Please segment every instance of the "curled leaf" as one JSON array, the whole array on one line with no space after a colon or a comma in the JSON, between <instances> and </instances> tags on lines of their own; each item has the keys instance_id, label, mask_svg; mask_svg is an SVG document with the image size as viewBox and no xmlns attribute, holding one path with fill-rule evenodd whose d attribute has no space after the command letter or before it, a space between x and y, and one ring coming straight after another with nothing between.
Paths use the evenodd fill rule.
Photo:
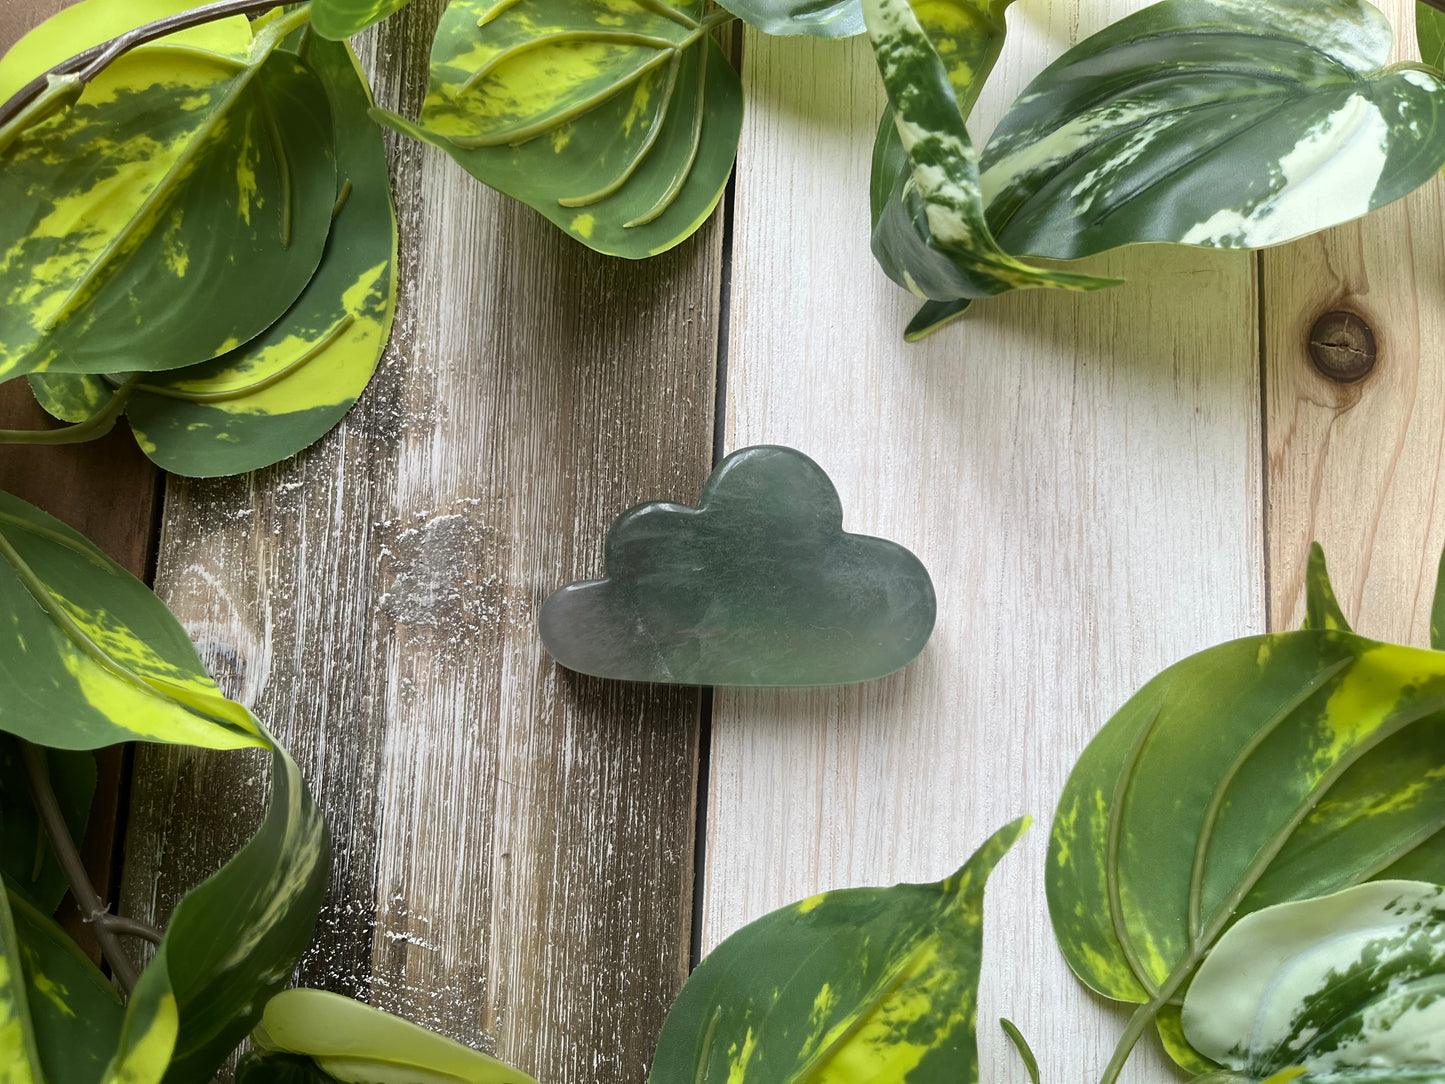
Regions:
<instances>
[{"instance_id":1,"label":"curled leaf","mask_svg":"<svg viewBox=\"0 0 1445 1084\"><path fill-rule=\"evenodd\" d=\"M619 0L605 5L579 0L454 0L444 15L433 46L430 86L418 124L385 112L376 116L400 131L439 146L481 181L535 208L575 238L597 251L630 258L650 256L676 245L698 229L716 206L732 168L741 128L742 101L739 77L709 33L719 18L705 15L702 0L671 4L664 0Z\"/></svg>"},{"instance_id":2,"label":"curled leaf","mask_svg":"<svg viewBox=\"0 0 1445 1084\"><path fill-rule=\"evenodd\" d=\"M766 915L724 940L694 971L667 1018L651 1069L650 1084L746 1084L832 1080L876 1084L975 1084L978 1078L975 1015L982 940L984 885L991 871L1029 824L1023 817L998 832L954 875L936 884L838 890L815 896Z\"/></svg>"},{"instance_id":3,"label":"curled leaf","mask_svg":"<svg viewBox=\"0 0 1445 1084\"><path fill-rule=\"evenodd\" d=\"M530 1076L487 1055L405 1020L341 995L314 989L291 989L278 994L267 1003L261 1022L252 1034L252 1045L260 1052L255 1073L268 1063L285 1064L287 1055L308 1057L325 1078L349 1084L410 1084L414 1082L449 1081L458 1084L537 1084Z\"/></svg>"},{"instance_id":4,"label":"curled leaf","mask_svg":"<svg viewBox=\"0 0 1445 1084\"><path fill-rule=\"evenodd\" d=\"M1413 881L1379 881L1320 898L1282 904L1248 915L1226 933L1200 968L1183 1003L1183 1026L1193 1046L1249 1081L1265 1081L1287 1073L1301 1082L1427 1081L1445 1078L1445 887Z\"/></svg>"},{"instance_id":5,"label":"curled leaf","mask_svg":"<svg viewBox=\"0 0 1445 1084\"><path fill-rule=\"evenodd\" d=\"M325 822L294 761L280 745L271 745L272 790L266 815L257 833L222 869L186 895L174 910L157 953L143 973L128 1005L121 1039L107 1072L106 1084L179 1084L210 1079L261 1015L264 1005L285 986L311 939L325 886L330 858L330 838Z\"/></svg>"},{"instance_id":6,"label":"curled leaf","mask_svg":"<svg viewBox=\"0 0 1445 1084\"><path fill-rule=\"evenodd\" d=\"M868 29L890 101L873 151L871 191L874 254L887 274L927 303L907 332L910 339L920 338L963 311L970 300L1022 288L1046 286L1074 290L1095 289L1116 284L1113 280L1031 266L1010 256L998 242L985 216L978 157L964 121L1001 49L1005 31L1004 12L1012 0L951 0L942 4L908 0L864 0Z\"/></svg>"}]
</instances>

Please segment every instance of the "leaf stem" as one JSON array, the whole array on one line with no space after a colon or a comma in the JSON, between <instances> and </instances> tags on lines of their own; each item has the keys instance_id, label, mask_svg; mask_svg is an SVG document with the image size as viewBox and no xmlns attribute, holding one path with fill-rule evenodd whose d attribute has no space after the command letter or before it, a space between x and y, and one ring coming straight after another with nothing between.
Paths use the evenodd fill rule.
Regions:
<instances>
[{"instance_id":1,"label":"leaf stem","mask_svg":"<svg viewBox=\"0 0 1445 1084\"><path fill-rule=\"evenodd\" d=\"M1138 1041L1157 1016L1165 1001L1157 997L1149 1002L1140 1005L1132 1015L1116 1046L1100 1080L1100 1084L1114 1084Z\"/></svg>"},{"instance_id":2,"label":"leaf stem","mask_svg":"<svg viewBox=\"0 0 1445 1084\"><path fill-rule=\"evenodd\" d=\"M0 129L4 127L48 88L51 77L78 76L83 84L92 80L112 62L131 49L168 35L236 15L260 14L277 7L276 0L220 0L143 25L73 56L34 78L0 106Z\"/></svg>"},{"instance_id":3,"label":"leaf stem","mask_svg":"<svg viewBox=\"0 0 1445 1084\"><path fill-rule=\"evenodd\" d=\"M109 432L124 409L131 394L144 374L135 372L118 385L108 401L82 422L54 429L24 430L0 429L0 445L28 444L33 445L59 445L79 443L99 438Z\"/></svg>"},{"instance_id":4,"label":"leaf stem","mask_svg":"<svg viewBox=\"0 0 1445 1084\"><path fill-rule=\"evenodd\" d=\"M139 977L138 969L122 948L117 935L127 933L159 942L160 932L139 921L112 915L92 883L67 825L51 782L46 748L16 737L30 793L41 823L84 921L92 926L104 957L118 986L127 997L133 990Z\"/></svg>"}]
</instances>

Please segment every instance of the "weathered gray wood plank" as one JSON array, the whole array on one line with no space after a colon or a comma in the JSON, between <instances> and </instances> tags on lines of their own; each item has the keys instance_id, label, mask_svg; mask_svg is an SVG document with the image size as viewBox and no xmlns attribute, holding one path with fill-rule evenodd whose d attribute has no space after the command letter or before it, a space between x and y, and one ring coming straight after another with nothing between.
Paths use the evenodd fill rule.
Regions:
<instances>
[{"instance_id":1,"label":"weathered gray wood plank","mask_svg":"<svg viewBox=\"0 0 1445 1084\"><path fill-rule=\"evenodd\" d=\"M535 634L535 612L548 591L568 578L599 573L605 527L628 505L653 496L695 497L710 465L721 238L716 223L674 254L637 266L595 257L529 211L490 194L437 152L402 143L394 160L403 243L403 296L396 335L374 385L339 431L295 461L236 481L169 483L157 584L221 677L291 748L323 802L336 839L336 863L317 942L302 967L302 980L360 996L504 1056L552 1084L640 1081L664 1014L686 971L690 914L698 693L612 686L556 672ZM264 785L253 758L146 749L137 758L125 880L128 909L164 916L185 887L216 867L254 826ZM414 113L424 84L427 45L440 3L414 5L376 38L379 100Z\"/></svg>"}]
</instances>

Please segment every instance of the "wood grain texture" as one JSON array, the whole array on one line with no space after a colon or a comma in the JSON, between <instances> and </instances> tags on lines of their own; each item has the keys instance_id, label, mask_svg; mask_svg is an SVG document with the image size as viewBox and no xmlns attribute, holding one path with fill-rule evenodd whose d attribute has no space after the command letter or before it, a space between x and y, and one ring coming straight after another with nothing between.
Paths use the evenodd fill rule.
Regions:
<instances>
[{"instance_id":1,"label":"wood grain texture","mask_svg":"<svg viewBox=\"0 0 1445 1084\"><path fill-rule=\"evenodd\" d=\"M70 446L0 446L0 488L39 506L81 532L133 574L148 580L155 553L158 471L140 451L123 421L108 435L92 443ZM80 853L102 896L108 898L119 874L120 797L128 774L128 749L114 747L97 752L98 786ZM39 407L23 378L0 384L0 428L49 428L59 424ZM34 26L66 6L66 0L9 0L0 11L0 55ZM98 962L99 946L67 896L59 918L71 934Z\"/></svg>"},{"instance_id":2,"label":"wood grain texture","mask_svg":"<svg viewBox=\"0 0 1445 1084\"><path fill-rule=\"evenodd\" d=\"M1221 639L1263 630L1261 448L1254 261L1248 256L1147 248L1103 257L1090 267L1129 278L1129 286L1086 296L1034 292L981 304L967 318L916 346L901 340L915 301L884 278L868 254L867 164L883 96L866 42L819 43L748 36L743 57L750 105L737 183L726 429L728 449L761 442L789 443L815 457L839 485L848 528L908 544L931 570L939 597L939 625L925 654L905 672L880 682L835 690L719 692L715 700L708 813L704 948L771 908L829 887L937 879L951 872L998 826L1026 811L1040 822L998 870L990 894L979 1021L982 1080L1020 1080L1021 1069L995 1021L1008 1014L1036 1046L1046 1081L1096 1080L1125 1021L1074 982L1052 940L1041 877L1050 818L1065 777L1084 744L1129 694L1165 665ZM985 130L1030 77L1076 40L1142 4L1054 2L1013 8L1009 45L980 111ZM1169 1079L1156 1054L1140 1052L1128 1080Z\"/></svg>"},{"instance_id":3,"label":"wood grain texture","mask_svg":"<svg viewBox=\"0 0 1445 1084\"><path fill-rule=\"evenodd\" d=\"M394 157L403 248L398 329L372 388L337 432L293 461L241 480L170 485L157 584L216 670L292 750L321 799L337 843L334 870L316 944L302 965L301 981L360 996L506 1058L551 1084L632 1084L641 1079L664 1014L687 969L699 693L601 683L560 673L542 652L535 614L549 590L572 578L599 575L605 529L631 503L666 495L695 500L711 460L721 233L714 225L667 257L635 265L591 255L526 208L491 194L438 152L401 141ZM180 893L228 856L256 823L263 785L253 758L146 749L138 756L126 871L127 906L164 917ZM428 43L442 4L416 3L373 38L379 101L415 115L424 85Z\"/></svg>"},{"instance_id":4,"label":"wood grain texture","mask_svg":"<svg viewBox=\"0 0 1445 1084\"><path fill-rule=\"evenodd\" d=\"M1445 223L1441 179L1437 178L1415 194L1367 218L1263 254L1267 404L1269 569L1272 624L1278 628L1294 627L1304 618L1303 580L1310 542L1318 539L1326 549L1336 590L1347 618L1365 635L1395 642L1427 644L1431 600L1445 534ZM1317 316L1337 309L1363 316L1376 333L1380 357L1372 374L1357 384L1340 385L1322 376L1309 361L1306 343ZM1416 58L1413 0L1383 0L1380 5L1397 29L1396 58Z\"/></svg>"}]
</instances>

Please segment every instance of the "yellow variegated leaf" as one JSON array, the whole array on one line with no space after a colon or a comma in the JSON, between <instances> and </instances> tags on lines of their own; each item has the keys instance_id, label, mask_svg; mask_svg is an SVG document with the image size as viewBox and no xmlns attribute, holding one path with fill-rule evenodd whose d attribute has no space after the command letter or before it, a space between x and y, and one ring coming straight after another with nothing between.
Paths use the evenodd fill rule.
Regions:
<instances>
[{"instance_id":1,"label":"yellow variegated leaf","mask_svg":"<svg viewBox=\"0 0 1445 1084\"><path fill-rule=\"evenodd\" d=\"M666 1021L648 1080L653 1084L975 1084L978 1078L975 1014L982 941L984 887L991 870L1027 827L1027 817L1000 830L954 875L936 884L830 891L776 911L737 932L714 950L690 977Z\"/></svg>"},{"instance_id":2,"label":"yellow variegated leaf","mask_svg":"<svg viewBox=\"0 0 1445 1084\"><path fill-rule=\"evenodd\" d=\"M153 371L204 361L253 338L296 299L317 265L327 233L336 190L330 119L324 88L296 56L274 50L297 16L268 22L238 58L233 37L215 33L206 45L162 39L123 55L100 74L75 103L16 135L0 157L0 320L0 377L44 370L76 372ZM12 63L18 78L47 56L43 40Z\"/></svg>"},{"instance_id":3,"label":"yellow variegated leaf","mask_svg":"<svg viewBox=\"0 0 1445 1084\"><path fill-rule=\"evenodd\" d=\"M13 496L0 492L0 667L0 728L39 744L68 749L95 748L128 740L175 742L214 748L237 748L267 744L249 711L223 696L204 669L182 628L149 590L69 527Z\"/></svg>"},{"instance_id":4,"label":"yellow variegated leaf","mask_svg":"<svg viewBox=\"0 0 1445 1084\"><path fill-rule=\"evenodd\" d=\"M1103 1078L1113 1080L1135 1040L1155 1022L1171 1057L1193 1072L1208 1068L1204 1053L1191 1047L1175 1006L1200 966L1232 924L1261 909L1378 879L1445 880L1445 653L1369 641L1344 629L1318 552L1310 567L1310 626L1302 631L1248 638L1212 647L1170 667L1142 688L1095 737L1074 767L1055 814L1047 874L1048 900L1055 933L1067 961L1081 979L1106 997L1141 1005Z\"/></svg>"},{"instance_id":5,"label":"yellow variegated leaf","mask_svg":"<svg viewBox=\"0 0 1445 1084\"><path fill-rule=\"evenodd\" d=\"M418 124L389 113L377 116L402 132L441 147L479 180L532 206L572 236L597 251L632 259L654 255L679 243L701 227L720 199L735 157L742 120L742 95L738 76L710 31L729 15L707 12L701 0L452 0L433 43L429 89Z\"/></svg>"},{"instance_id":6,"label":"yellow variegated leaf","mask_svg":"<svg viewBox=\"0 0 1445 1084\"><path fill-rule=\"evenodd\" d=\"M24 978L20 947L6 891L0 890L0 1084L44 1084L45 1079L36 1043Z\"/></svg>"},{"instance_id":7,"label":"yellow variegated leaf","mask_svg":"<svg viewBox=\"0 0 1445 1084\"><path fill-rule=\"evenodd\" d=\"M124 1008L114 987L70 937L54 921L11 890L9 900L24 968L25 984L40 1063L49 1084L97 1084L118 1042Z\"/></svg>"},{"instance_id":8,"label":"yellow variegated leaf","mask_svg":"<svg viewBox=\"0 0 1445 1084\"><path fill-rule=\"evenodd\" d=\"M395 308L396 228L382 131L369 120L370 94L348 45L311 39L304 56L325 84L337 124L338 206L331 234L317 272L290 310L258 338L211 361L147 378L126 392L125 408L134 433L148 456L168 471L191 476L217 476L254 470L293 455L332 429L367 385L389 337ZM57 417L78 422L109 402L122 378L50 373L33 375L30 380L42 405Z\"/></svg>"}]
</instances>

